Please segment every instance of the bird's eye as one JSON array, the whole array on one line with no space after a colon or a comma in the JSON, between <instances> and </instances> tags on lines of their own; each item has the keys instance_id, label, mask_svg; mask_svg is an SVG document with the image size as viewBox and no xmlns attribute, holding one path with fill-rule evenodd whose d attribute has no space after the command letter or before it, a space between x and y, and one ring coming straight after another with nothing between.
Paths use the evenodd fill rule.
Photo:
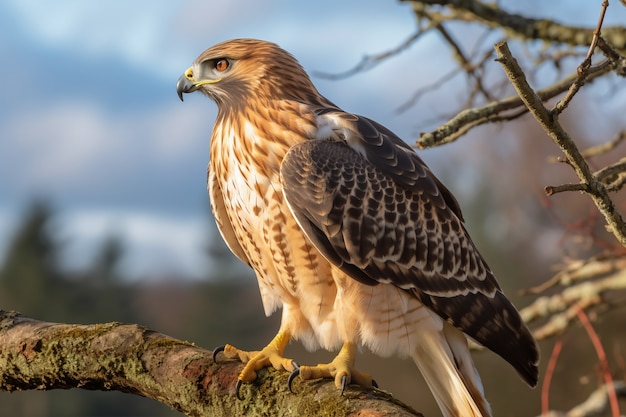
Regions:
<instances>
[{"instance_id":1,"label":"bird's eye","mask_svg":"<svg viewBox=\"0 0 626 417\"><path fill-rule=\"evenodd\" d=\"M214 61L214 67L217 71L222 72L228 69L230 65L230 63L227 59L223 58L221 58Z\"/></svg>"}]
</instances>

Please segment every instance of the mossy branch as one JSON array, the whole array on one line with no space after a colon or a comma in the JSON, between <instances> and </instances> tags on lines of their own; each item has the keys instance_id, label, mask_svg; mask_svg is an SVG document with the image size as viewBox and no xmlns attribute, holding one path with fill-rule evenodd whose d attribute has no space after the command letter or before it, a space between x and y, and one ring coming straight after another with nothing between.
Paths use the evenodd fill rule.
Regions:
<instances>
[{"instance_id":1,"label":"mossy branch","mask_svg":"<svg viewBox=\"0 0 626 417\"><path fill-rule=\"evenodd\" d=\"M421 415L383 391L361 389L350 385L342 397L331 381L308 381L294 384L295 395L287 390L287 373L263 369L254 384L244 385L241 390L243 401L236 398L234 389L236 378L242 367L241 363L235 361L213 362L211 352L184 341L177 340L139 325L116 323L86 325L49 323L28 318L17 313L0 310L0 389L7 391L81 388L90 390L119 391L139 395L156 400L189 416L273 415L278 416L308 415L385 416L417 416Z\"/></svg>"},{"instance_id":2,"label":"mossy branch","mask_svg":"<svg viewBox=\"0 0 626 417\"><path fill-rule=\"evenodd\" d=\"M467 21L477 21L493 29L503 29L510 35L529 40L541 40L546 42L567 44L575 46L585 46L590 45L594 36L593 28L571 26L565 25L553 20L545 19L535 19L501 9L499 3L474 0L402 0L413 4L414 9L420 11L429 6L440 6L446 8L445 17L450 20ZM626 34L621 26L602 28L602 34L604 39L620 51L626 50Z\"/></svg>"}]
</instances>

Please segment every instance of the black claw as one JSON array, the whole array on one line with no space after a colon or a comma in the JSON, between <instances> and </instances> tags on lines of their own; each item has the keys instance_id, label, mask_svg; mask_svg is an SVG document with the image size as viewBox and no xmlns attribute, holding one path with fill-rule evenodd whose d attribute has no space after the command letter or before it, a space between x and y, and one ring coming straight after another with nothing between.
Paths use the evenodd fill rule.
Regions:
<instances>
[{"instance_id":1,"label":"black claw","mask_svg":"<svg viewBox=\"0 0 626 417\"><path fill-rule=\"evenodd\" d=\"M346 388L347 379L347 375L344 374L341 378L341 390L340 395L343 396L345 388Z\"/></svg>"},{"instance_id":2,"label":"black claw","mask_svg":"<svg viewBox=\"0 0 626 417\"><path fill-rule=\"evenodd\" d=\"M212 353L212 358L214 362L217 362L216 358L217 358L218 353L223 352L225 349L225 345L223 345L215 348Z\"/></svg>"},{"instance_id":3,"label":"black claw","mask_svg":"<svg viewBox=\"0 0 626 417\"><path fill-rule=\"evenodd\" d=\"M376 381L372 379L372 386L377 389L379 388L379 386Z\"/></svg>"},{"instance_id":4,"label":"black claw","mask_svg":"<svg viewBox=\"0 0 626 417\"><path fill-rule=\"evenodd\" d=\"M241 397L240 393L240 389L242 385L242 380L240 379L238 379L236 383L235 390L236 396L238 400L243 401L243 397Z\"/></svg>"},{"instance_id":5,"label":"black claw","mask_svg":"<svg viewBox=\"0 0 626 417\"><path fill-rule=\"evenodd\" d=\"M288 378L288 388L291 393L294 393L292 386L293 381L299 374L300 376L300 370L299 366L296 366L294 370L291 373ZM296 365L298 365L294 363L296 362L292 362Z\"/></svg>"}]
</instances>

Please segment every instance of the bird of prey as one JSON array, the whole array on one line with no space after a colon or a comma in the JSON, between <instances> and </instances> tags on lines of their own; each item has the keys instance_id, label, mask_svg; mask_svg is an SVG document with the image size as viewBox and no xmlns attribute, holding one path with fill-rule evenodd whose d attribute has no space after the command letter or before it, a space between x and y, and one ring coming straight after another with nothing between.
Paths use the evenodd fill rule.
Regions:
<instances>
[{"instance_id":1,"label":"bird of prey","mask_svg":"<svg viewBox=\"0 0 626 417\"><path fill-rule=\"evenodd\" d=\"M282 307L282 321L277 335L261 351L247 352L226 344L222 350L228 358L238 358L246 364L238 378L237 387L254 380L258 370L269 365L307 379L332 377L339 389L352 382L370 388L376 385L371 376L354 368L357 349L363 345L382 356L397 354L411 357L424 376L444 416L491 416L479 376L469 352L466 336L489 348L511 364L530 386L537 385L539 349L515 307L508 300L465 229L459 203L410 146L383 125L364 117L344 111L319 93L297 59L274 43L250 39L237 39L220 43L203 52L177 81L177 95L199 91L215 101L219 110L212 134L207 178L212 210L222 236L233 253L255 271L266 315ZM282 354L291 339L300 340L308 349L340 350L331 363L300 367Z\"/></svg>"}]
</instances>

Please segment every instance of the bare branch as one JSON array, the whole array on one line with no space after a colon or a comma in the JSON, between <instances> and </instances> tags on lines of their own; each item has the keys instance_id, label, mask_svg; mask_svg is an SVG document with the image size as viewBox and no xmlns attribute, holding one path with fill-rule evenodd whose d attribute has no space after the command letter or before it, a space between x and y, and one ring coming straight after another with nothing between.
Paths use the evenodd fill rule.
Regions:
<instances>
[{"instance_id":1,"label":"bare branch","mask_svg":"<svg viewBox=\"0 0 626 417\"><path fill-rule=\"evenodd\" d=\"M575 319L577 315L576 308L587 308L602 304L604 294L610 291L621 291L626 289L626 270L620 270L603 278L590 281L584 281L577 284L570 284L559 293L549 296L543 296L538 298L531 304L520 311L521 316L526 323L531 323L542 318L548 318L548 322L533 330L534 337L540 340L558 334L565 330L571 321Z\"/></svg>"},{"instance_id":2,"label":"bare branch","mask_svg":"<svg viewBox=\"0 0 626 417\"><path fill-rule=\"evenodd\" d=\"M373 55L365 55L358 64L353 68L343 72L334 74L325 72L315 71L312 73L317 77L335 80L346 78L360 72L368 70L372 68L389 58L399 54L408 48L424 34L437 25L437 22L433 22L425 28L421 28L399 45L394 48L379 54Z\"/></svg>"},{"instance_id":3,"label":"bare branch","mask_svg":"<svg viewBox=\"0 0 626 417\"><path fill-rule=\"evenodd\" d=\"M598 46L602 51L606 57L610 59L614 64L615 68L614 69L615 73L623 77L626 76L626 57L621 55L607 42L600 36L598 39Z\"/></svg>"},{"instance_id":4,"label":"bare branch","mask_svg":"<svg viewBox=\"0 0 626 417\"><path fill-rule=\"evenodd\" d=\"M619 191L624 184L626 180L626 158L622 158L621 160L598 171L594 175L607 186L608 191Z\"/></svg>"},{"instance_id":5,"label":"bare branch","mask_svg":"<svg viewBox=\"0 0 626 417\"><path fill-rule=\"evenodd\" d=\"M589 28L578 27L563 25L555 21L547 19L533 19L517 14L509 13L499 8L496 3L486 3L476 0L403 0L414 4L421 8L434 5L447 7L448 19L454 19L462 21L478 21L493 29L503 29L512 35L529 40L542 40L546 42L567 44L575 46L587 46L591 44L594 32ZM603 38L609 43L619 50L626 50L626 37L622 26L603 28Z\"/></svg>"},{"instance_id":6,"label":"bare branch","mask_svg":"<svg viewBox=\"0 0 626 417\"><path fill-rule=\"evenodd\" d=\"M617 134L614 138L607 142L596 146L591 147L586 149L581 152L582 156L586 158L604 154L616 148L626 137L626 131L623 130Z\"/></svg>"},{"instance_id":7,"label":"bare branch","mask_svg":"<svg viewBox=\"0 0 626 417\"><path fill-rule=\"evenodd\" d=\"M559 272L550 279L542 284L538 286L522 291L521 295L536 294L540 294L553 287L559 285L566 287L571 285L578 281L593 279L618 271L626 269L626 259L622 254L608 253L603 253L584 260L580 259L573 259L568 261L563 265L559 265Z\"/></svg>"},{"instance_id":8,"label":"bare branch","mask_svg":"<svg viewBox=\"0 0 626 417\"><path fill-rule=\"evenodd\" d=\"M586 71L590 67L591 63L591 59L600 38L601 34L601 30L603 23L606 11L609 5L608 0L603 0L602 4L600 16L596 27L593 33L593 37L590 44L587 54L585 58L579 67L578 72L580 74Z\"/></svg>"},{"instance_id":9,"label":"bare branch","mask_svg":"<svg viewBox=\"0 0 626 417\"><path fill-rule=\"evenodd\" d=\"M621 244L626 247L626 224L612 201L604 184L595 177L573 141L560 124L556 116L544 107L541 99L529 85L520 67L508 48L506 42L499 42L495 47L498 57L498 61L503 67L507 76L526 106L551 138L562 150L583 184L589 187L587 191L598 208L605 218L609 229Z\"/></svg>"},{"instance_id":10,"label":"bare branch","mask_svg":"<svg viewBox=\"0 0 626 417\"><path fill-rule=\"evenodd\" d=\"M422 149L434 146L438 146L455 140L474 127L493 121L499 114L507 111L516 110L515 117L510 117L505 120L510 120L527 113L528 110L519 96L515 95L496 102L490 103L481 107L463 110L447 122L431 132L423 133L417 141L417 146ZM578 77L578 74L573 74L548 87L536 92L537 96L544 102L568 90ZM590 67L587 77L588 82L611 71L611 61L607 59L597 65Z\"/></svg>"},{"instance_id":11,"label":"bare branch","mask_svg":"<svg viewBox=\"0 0 626 417\"><path fill-rule=\"evenodd\" d=\"M454 69L440 77L439 79L426 86L415 91L412 97L396 109L397 112L400 113L404 112L410 108L414 105L420 100L422 96L429 92L436 90L449 81L461 72L461 68L454 68Z\"/></svg>"},{"instance_id":12,"label":"bare branch","mask_svg":"<svg viewBox=\"0 0 626 417\"><path fill-rule=\"evenodd\" d=\"M588 191L588 187L584 184L578 183L569 183L567 184L558 185L552 186L546 186L544 189L546 195L551 196L556 193L572 191L579 191L584 192Z\"/></svg>"},{"instance_id":13,"label":"bare branch","mask_svg":"<svg viewBox=\"0 0 626 417\"><path fill-rule=\"evenodd\" d=\"M598 42L600 38L602 24L603 24L606 9L609 5L608 0L604 0L602 4L602 8L597 26L593 33L593 37L589 48L586 57L579 66L577 70L579 76L571 86L568 92L557 104L552 111L554 117L555 115L561 114L582 86L586 80L586 77L591 66L591 58Z\"/></svg>"},{"instance_id":14,"label":"bare branch","mask_svg":"<svg viewBox=\"0 0 626 417\"><path fill-rule=\"evenodd\" d=\"M476 74L476 66L469 61L458 44L449 32L443 25L441 22L434 28L439 32L449 45L460 64L462 69L475 81L477 89L487 100L491 101L495 100L483 85L482 78ZM487 57L492 56L489 53Z\"/></svg>"}]
</instances>

